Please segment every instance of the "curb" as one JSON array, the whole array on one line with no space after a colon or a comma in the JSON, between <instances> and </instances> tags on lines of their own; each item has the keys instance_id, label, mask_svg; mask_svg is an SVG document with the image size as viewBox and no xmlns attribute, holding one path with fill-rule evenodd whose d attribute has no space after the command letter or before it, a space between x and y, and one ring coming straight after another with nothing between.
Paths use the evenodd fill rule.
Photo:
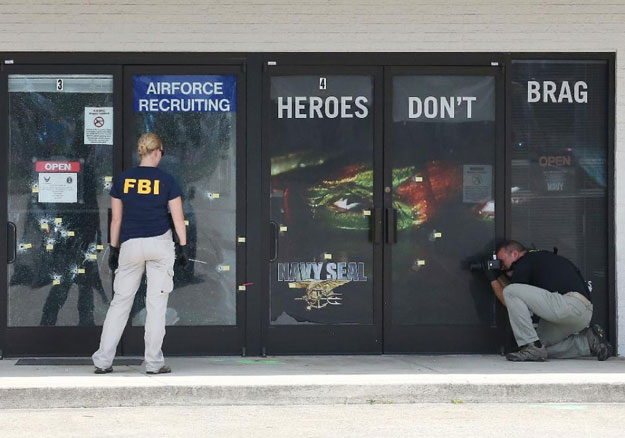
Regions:
<instances>
[{"instance_id":1,"label":"curb","mask_svg":"<svg viewBox=\"0 0 625 438\"><path fill-rule=\"evenodd\" d=\"M611 384L468 384L404 384L356 385L233 385L175 386L169 385L142 387L65 387L11 388L0 389L0 409L88 408L109 407L196 405L300 405L446 403L625 403L625 383Z\"/></svg>"}]
</instances>

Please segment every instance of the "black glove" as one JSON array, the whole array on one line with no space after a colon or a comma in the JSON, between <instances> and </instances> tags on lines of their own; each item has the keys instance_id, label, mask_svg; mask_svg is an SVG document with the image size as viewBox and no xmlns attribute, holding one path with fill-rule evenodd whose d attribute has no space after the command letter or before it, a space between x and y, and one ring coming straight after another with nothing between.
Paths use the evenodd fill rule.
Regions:
<instances>
[{"instance_id":1,"label":"black glove","mask_svg":"<svg viewBox=\"0 0 625 438\"><path fill-rule=\"evenodd\" d=\"M484 272L489 282L496 280L502 275L502 271L498 269L486 269Z\"/></svg>"},{"instance_id":2,"label":"black glove","mask_svg":"<svg viewBox=\"0 0 625 438\"><path fill-rule=\"evenodd\" d=\"M187 245L179 245L178 248L177 261L180 266L185 266L188 264L189 260L188 254Z\"/></svg>"},{"instance_id":3,"label":"black glove","mask_svg":"<svg viewBox=\"0 0 625 438\"><path fill-rule=\"evenodd\" d=\"M119 264L119 257L120 249L121 248L117 247L110 246L110 251L108 261L109 267L113 272L118 268Z\"/></svg>"}]
</instances>

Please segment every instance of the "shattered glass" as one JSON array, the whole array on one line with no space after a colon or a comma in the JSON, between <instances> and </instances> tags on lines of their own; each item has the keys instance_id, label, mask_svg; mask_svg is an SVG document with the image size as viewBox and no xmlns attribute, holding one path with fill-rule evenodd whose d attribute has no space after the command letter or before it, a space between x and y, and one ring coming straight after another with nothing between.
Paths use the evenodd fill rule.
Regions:
<instances>
[{"instance_id":1,"label":"shattered glass","mask_svg":"<svg viewBox=\"0 0 625 438\"><path fill-rule=\"evenodd\" d=\"M13 327L46 325L67 326L90 326L102 324L111 298L111 277L107 262L107 232L110 181L112 176L113 146L109 144L85 144L85 107L113 109L113 79L111 75L9 75L9 133L8 220L16 225L16 260L8 266L8 325ZM46 163L74 163L63 173L48 173L37 170ZM42 184L58 176L65 185L57 192ZM50 202L48 195L53 197L55 202Z\"/></svg>"},{"instance_id":2,"label":"shattered glass","mask_svg":"<svg viewBox=\"0 0 625 438\"><path fill-rule=\"evenodd\" d=\"M195 113L134 113L131 128L132 139L128 146L132 148L135 166L139 163L136 147L137 141L143 133L152 132L162 137L165 154L159 167L173 176L182 190L184 215L187 222L188 253L191 260L185 267L175 265L174 280L174 289L169 298L166 319L167 325L189 326L236 325L236 191L236 111L227 112ZM145 323L145 275L131 311L132 324L139 327Z\"/></svg>"}]
</instances>

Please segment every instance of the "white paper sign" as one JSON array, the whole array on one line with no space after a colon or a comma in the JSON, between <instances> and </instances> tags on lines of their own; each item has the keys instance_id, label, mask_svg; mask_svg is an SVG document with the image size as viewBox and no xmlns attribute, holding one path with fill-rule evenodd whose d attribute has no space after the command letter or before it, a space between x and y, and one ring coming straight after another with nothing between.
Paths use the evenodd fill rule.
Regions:
<instances>
[{"instance_id":1,"label":"white paper sign","mask_svg":"<svg viewBox=\"0 0 625 438\"><path fill-rule=\"evenodd\" d=\"M46 203L77 203L77 173L39 173L39 202Z\"/></svg>"},{"instance_id":2,"label":"white paper sign","mask_svg":"<svg viewBox=\"0 0 625 438\"><path fill-rule=\"evenodd\" d=\"M113 145L113 107L85 107L84 144L92 144Z\"/></svg>"},{"instance_id":3,"label":"white paper sign","mask_svg":"<svg viewBox=\"0 0 625 438\"><path fill-rule=\"evenodd\" d=\"M492 187L492 166L488 165L463 165L463 203L477 203L489 201L493 198Z\"/></svg>"}]
</instances>

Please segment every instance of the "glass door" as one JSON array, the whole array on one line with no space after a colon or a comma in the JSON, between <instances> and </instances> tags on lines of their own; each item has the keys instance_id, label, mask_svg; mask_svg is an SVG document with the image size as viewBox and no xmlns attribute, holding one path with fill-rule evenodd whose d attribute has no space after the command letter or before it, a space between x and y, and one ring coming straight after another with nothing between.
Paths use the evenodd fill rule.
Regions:
<instances>
[{"instance_id":1,"label":"glass door","mask_svg":"<svg viewBox=\"0 0 625 438\"><path fill-rule=\"evenodd\" d=\"M495 238L503 236L502 210L503 180L495 170L503 168L502 82L499 68L389 68L385 70L387 97L385 116L385 160L387 167L385 190L385 214L387 221L385 245L385 352L479 352L496 351L500 341L497 325L497 306L490 286L482 273L469 271L469 264L489 256L495 248Z\"/></svg>"},{"instance_id":2,"label":"glass door","mask_svg":"<svg viewBox=\"0 0 625 438\"><path fill-rule=\"evenodd\" d=\"M2 93L5 109L2 137L5 144L2 177L2 219L6 226L7 234L2 257L8 263L2 280L6 286L2 294L0 316L5 353L12 355L88 355L97 348L102 323L112 295L110 272L106 261L108 256L108 192L114 171L114 158L120 147L121 107L115 95L121 77L119 69L103 67L69 66L62 67L40 66L5 66L2 82Z\"/></svg>"},{"instance_id":3,"label":"glass door","mask_svg":"<svg viewBox=\"0 0 625 438\"><path fill-rule=\"evenodd\" d=\"M190 261L186 267L175 266L174 289L169 298L167 313L167 333L163 348L165 354L240 354L244 343L244 295L238 292L239 278L245 275L244 245L238 244L238 237L244 230L245 161L243 151L244 82L240 67L179 66L175 67L144 66L125 68L124 137L124 169L138 165L137 140L143 133L154 132L162 138L166 152L159 167L173 175L183 191L183 205L186 222ZM143 354L143 327L145 320L145 276L132 309L128 328L122 341L124 354Z\"/></svg>"},{"instance_id":4,"label":"glass door","mask_svg":"<svg viewBox=\"0 0 625 438\"><path fill-rule=\"evenodd\" d=\"M264 81L263 130L264 182L269 220L266 226L267 280L263 302L263 343L268 353L381 352L381 250L382 246L381 172L381 70L371 68L268 67Z\"/></svg>"}]
</instances>

